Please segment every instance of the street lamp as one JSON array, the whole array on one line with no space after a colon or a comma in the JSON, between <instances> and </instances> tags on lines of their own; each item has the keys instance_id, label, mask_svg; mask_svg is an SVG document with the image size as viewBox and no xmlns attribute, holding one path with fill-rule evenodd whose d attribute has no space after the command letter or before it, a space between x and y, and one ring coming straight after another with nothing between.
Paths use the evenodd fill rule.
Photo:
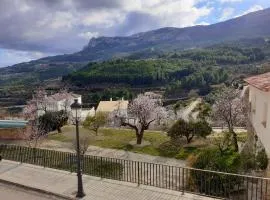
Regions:
<instances>
[{"instance_id":1,"label":"street lamp","mask_svg":"<svg viewBox=\"0 0 270 200\"><path fill-rule=\"evenodd\" d=\"M78 184L78 188L76 197L81 198L85 196L83 189L82 176L80 153L80 149L79 132L79 119L81 114L82 108L81 104L78 101L78 99L75 99L73 104L71 104L71 108L73 117L75 118L76 130L76 144L77 162L77 170Z\"/></svg>"}]
</instances>

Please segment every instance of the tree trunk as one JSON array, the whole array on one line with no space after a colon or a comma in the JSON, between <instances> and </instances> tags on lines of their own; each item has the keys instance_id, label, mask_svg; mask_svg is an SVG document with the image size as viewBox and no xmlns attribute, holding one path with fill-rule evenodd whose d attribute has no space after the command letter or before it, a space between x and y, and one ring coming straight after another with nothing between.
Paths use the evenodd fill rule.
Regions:
<instances>
[{"instance_id":1,"label":"tree trunk","mask_svg":"<svg viewBox=\"0 0 270 200\"><path fill-rule=\"evenodd\" d=\"M232 138L233 142L232 140L233 143L235 152L238 152L239 148L238 149L237 135L234 131L230 132L232 133Z\"/></svg>"},{"instance_id":2,"label":"tree trunk","mask_svg":"<svg viewBox=\"0 0 270 200\"><path fill-rule=\"evenodd\" d=\"M193 138L194 136L195 135L190 136L192 137L186 136L187 142L189 144Z\"/></svg>"},{"instance_id":3,"label":"tree trunk","mask_svg":"<svg viewBox=\"0 0 270 200\"><path fill-rule=\"evenodd\" d=\"M58 133L62 133L61 127L57 127L57 129Z\"/></svg>"},{"instance_id":4,"label":"tree trunk","mask_svg":"<svg viewBox=\"0 0 270 200\"><path fill-rule=\"evenodd\" d=\"M143 129L140 133L136 133L137 140L137 144L140 145L142 142L144 131Z\"/></svg>"},{"instance_id":5,"label":"tree trunk","mask_svg":"<svg viewBox=\"0 0 270 200\"><path fill-rule=\"evenodd\" d=\"M237 135L233 129L233 128L229 126L229 131L232 135L232 143L234 147L234 151L237 152L238 152L239 148L238 147Z\"/></svg>"}]
</instances>

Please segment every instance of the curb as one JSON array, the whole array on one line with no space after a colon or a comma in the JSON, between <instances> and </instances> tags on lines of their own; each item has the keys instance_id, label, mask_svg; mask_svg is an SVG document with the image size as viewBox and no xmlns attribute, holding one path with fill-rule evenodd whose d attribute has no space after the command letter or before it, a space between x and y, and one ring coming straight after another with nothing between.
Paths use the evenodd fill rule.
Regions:
<instances>
[{"instance_id":1,"label":"curb","mask_svg":"<svg viewBox=\"0 0 270 200\"><path fill-rule=\"evenodd\" d=\"M76 200L77 198L55 193L42 189L40 189L29 186L24 185L10 181L5 180L0 178L0 183L7 184L5 185L10 185L18 187L22 189L34 191L34 192L41 193L48 195L54 196L61 199L66 200Z\"/></svg>"}]
</instances>

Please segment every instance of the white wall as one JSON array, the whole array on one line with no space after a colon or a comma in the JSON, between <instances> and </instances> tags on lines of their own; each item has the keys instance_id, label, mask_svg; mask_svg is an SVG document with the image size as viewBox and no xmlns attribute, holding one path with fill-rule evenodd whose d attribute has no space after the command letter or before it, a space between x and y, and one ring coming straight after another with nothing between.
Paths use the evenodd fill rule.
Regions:
<instances>
[{"instance_id":1,"label":"white wall","mask_svg":"<svg viewBox=\"0 0 270 200\"><path fill-rule=\"evenodd\" d=\"M90 109L83 109L81 113L81 121L84 121L85 120L87 116L95 116L95 108L93 107Z\"/></svg>"},{"instance_id":2,"label":"white wall","mask_svg":"<svg viewBox=\"0 0 270 200\"><path fill-rule=\"evenodd\" d=\"M270 154L270 92L264 92L252 86L250 86L249 101L250 99L251 105L251 121L256 133L264 146L269 156ZM265 105L266 103L268 107L268 109L266 119L266 127L263 125L265 110L266 112Z\"/></svg>"}]
</instances>

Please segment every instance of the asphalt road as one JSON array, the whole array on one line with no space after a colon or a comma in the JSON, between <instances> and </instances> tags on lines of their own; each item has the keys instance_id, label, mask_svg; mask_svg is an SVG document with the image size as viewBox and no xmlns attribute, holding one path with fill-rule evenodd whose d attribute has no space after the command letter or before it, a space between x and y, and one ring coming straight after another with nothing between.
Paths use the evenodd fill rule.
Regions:
<instances>
[{"instance_id":1,"label":"asphalt road","mask_svg":"<svg viewBox=\"0 0 270 200\"><path fill-rule=\"evenodd\" d=\"M15 186L3 184L4 183L0 183L0 199L3 200L60 200L58 198L31 191L26 190Z\"/></svg>"}]
</instances>

